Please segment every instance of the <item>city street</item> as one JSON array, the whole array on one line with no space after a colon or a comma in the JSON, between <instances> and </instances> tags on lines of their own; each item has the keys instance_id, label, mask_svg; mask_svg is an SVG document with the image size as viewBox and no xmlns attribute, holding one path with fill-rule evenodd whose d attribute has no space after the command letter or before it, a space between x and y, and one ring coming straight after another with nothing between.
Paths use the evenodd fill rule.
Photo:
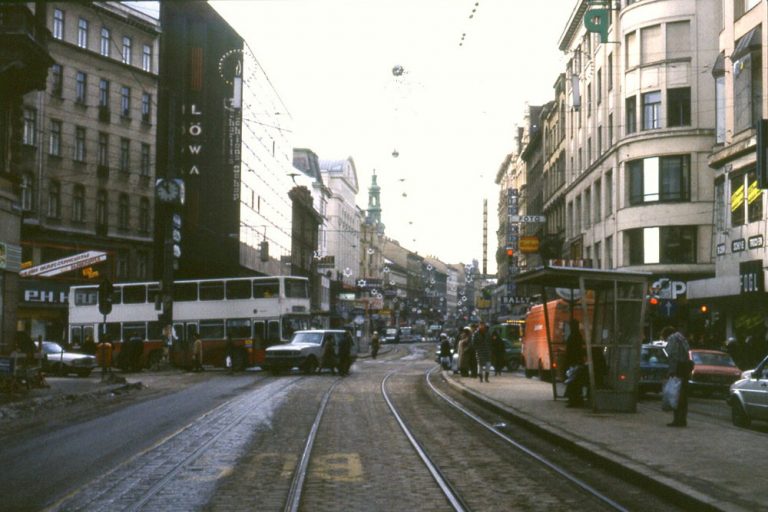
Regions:
<instances>
[{"instance_id":1,"label":"city street","mask_svg":"<svg viewBox=\"0 0 768 512\"><path fill-rule=\"evenodd\" d=\"M682 510L693 504L718 510L714 500L689 502L660 485L651 485L641 477L605 467L558 442L536 434L499 413L466 399L466 390L507 395L535 390L544 397L535 414L540 415L552 408L562 411L563 404L546 397L549 385L515 372L482 384L435 371L432 344L387 345L378 359L361 358L345 378L326 373L307 376L295 371L275 377L260 372L188 374L191 378L177 379L177 389L145 390L100 412L97 407L54 422L39 421L23 431L9 433L9 421L4 421L0 449L0 464L9 471L0 485L5 510L240 510L284 510L293 499L299 510L550 510L554 509L605 510L629 509ZM690 422L706 421L725 433L732 430L728 409L721 399L693 399ZM638 433L649 427L646 418L660 416L658 399L652 395L641 402L637 415L616 415L616 422L638 422ZM584 421L583 412L570 410L559 427ZM530 451L526 456L502 437L510 437ZM760 427L745 433L759 441L767 432ZM450 404L454 401L469 409L469 417ZM688 435L695 437L704 433L692 426ZM535 457L555 465L557 472ZM715 497L721 490L709 489ZM668 434L658 425L660 435Z\"/></svg>"}]
</instances>

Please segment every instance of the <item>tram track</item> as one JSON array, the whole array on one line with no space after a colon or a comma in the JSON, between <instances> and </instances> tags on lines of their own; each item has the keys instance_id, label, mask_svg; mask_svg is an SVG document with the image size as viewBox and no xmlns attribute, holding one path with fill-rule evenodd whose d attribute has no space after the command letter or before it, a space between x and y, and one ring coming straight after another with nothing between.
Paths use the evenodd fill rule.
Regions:
<instances>
[{"instance_id":1,"label":"tram track","mask_svg":"<svg viewBox=\"0 0 768 512\"><path fill-rule=\"evenodd\" d=\"M579 509L624 511L636 509L641 502L644 508L649 504L646 491L630 483L629 493L614 481L600 488L594 485L596 469L592 464L581 462L548 443L539 442L532 447L528 445L531 435L523 435L524 441L514 440L515 434L496 416L476 407L472 410L436 387L432 381L433 368L424 373L422 392L411 395L412 401L402 400L401 410L395 410L397 400L387 388L393 382L386 382L397 372L392 372L382 384L382 391L395 414L401 418L401 427L408 437L412 439L416 450L425 452L423 459L436 466L436 473L448 482L440 489L449 489L445 496L454 510L505 510L510 508L537 509L562 506ZM660 510L678 510L679 508L660 499L652 498L650 502ZM464 446L439 441L444 436L449 438L470 437ZM514 506L508 502L510 494L519 497ZM485 487L487 492L477 492ZM482 482L491 482L486 487Z\"/></svg>"}]
</instances>

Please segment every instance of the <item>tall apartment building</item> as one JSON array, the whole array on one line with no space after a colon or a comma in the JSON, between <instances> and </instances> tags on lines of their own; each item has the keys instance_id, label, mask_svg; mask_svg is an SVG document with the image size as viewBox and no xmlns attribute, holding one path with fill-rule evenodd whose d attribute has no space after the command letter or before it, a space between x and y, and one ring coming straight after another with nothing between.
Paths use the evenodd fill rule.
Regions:
<instances>
[{"instance_id":1,"label":"tall apartment building","mask_svg":"<svg viewBox=\"0 0 768 512\"><path fill-rule=\"evenodd\" d=\"M602 41L599 34L585 31L584 19L595 5L579 0L575 6L558 44L568 56L565 85L566 105L566 249L571 258L591 259L597 268L652 272L653 289L663 300L659 323L687 317L685 293L687 282L714 274L712 247L712 214L713 182L708 160L715 140L715 84L709 72L718 55L718 34L723 20L718 0L626 1L608 5L607 41Z\"/></svg>"},{"instance_id":2,"label":"tall apartment building","mask_svg":"<svg viewBox=\"0 0 768 512\"><path fill-rule=\"evenodd\" d=\"M708 306L701 320L708 325L708 330L720 343L731 335L743 341L749 336L756 340L764 340L766 333L766 300L765 269L767 264L765 233L766 220L765 193L759 186L756 174L756 127L768 110L768 97L766 69L766 51L768 34L764 26L768 18L768 8L763 0L724 0L722 15L714 29L718 35L719 54L712 59L706 70L716 96L706 108L716 114L716 136L709 159L714 187L714 225L712 243L708 248L715 260L715 277L690 283L688 297L694 306Z\"/></svg>"},{"instance_id":3,"label":"tall apartment building","mask_svg":"<svg viewBox=\"0 0 768 512\"><path fill-rule=\"evenodd\" d=\"M155 108L157 96L158 38L160 27L157 19L116 2L102 3L46 2L46 25L52 36L47 46L55 62L50 69L46 90L25 94L23 105L23 156L20 168L22 221L21 233L22 265L37 265L91 250L107 252L107 260L101 264L48 278L21 278L18 316L19 328L34 336L41 335L47 339L61 339L66 325L66 295L70 285L105 277L118 280L140 280L152 277L154 189Z\"/></svg>"}]
</instances>

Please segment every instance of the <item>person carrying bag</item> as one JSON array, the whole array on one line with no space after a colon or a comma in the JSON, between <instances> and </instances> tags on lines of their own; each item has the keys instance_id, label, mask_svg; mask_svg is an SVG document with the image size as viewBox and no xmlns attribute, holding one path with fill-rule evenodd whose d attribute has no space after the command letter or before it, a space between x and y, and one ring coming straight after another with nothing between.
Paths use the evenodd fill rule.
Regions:
<instances>
[{"instance_id":1,"label":"person carrying bag","mask_svg":"<svg viewBox=\"0 0 768 512\"><path fill-rule=\"evenodd\" d=\"M670 408L673 412L673 421L666 425L672 427L687 427L688 393L688 383L694 365L689 356L690 346L684 335L672 326L668 326L661 330L661 337L667 341L666 349L669 365L669 378L663 389L663 408Z\"/></svg>"}]
</instances>

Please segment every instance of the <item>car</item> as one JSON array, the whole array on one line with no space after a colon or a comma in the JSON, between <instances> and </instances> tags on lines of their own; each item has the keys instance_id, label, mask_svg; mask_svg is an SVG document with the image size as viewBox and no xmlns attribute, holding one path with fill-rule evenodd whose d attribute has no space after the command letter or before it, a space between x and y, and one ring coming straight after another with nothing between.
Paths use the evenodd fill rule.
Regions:
<instances>
[{"instance_id":1,"label":"car","mask_svg":"<svg viewBox=\"0 0 768 512\"><path fill-rule=\"evenodd\" d=\"M400 342L404 343L421 342L427 341L425 337L413 331L412 327L402 327L400 330Z\"/></svg>"},{"instance_id":2,"label":"car","mask_svg":"<svg viewBox=\"0 0 768 512\"><path fill-rule=\"evenodd\" d=\"M730 385L728 402L731 407L733 424L740 427L748 427L753 420L768 420L768 355L756 368L742 372L740 379Z\"/></svg>"},{"instance_id":3,"label":"car","mask_svg":"<svg viewBox=\"0 0 768 512\"><path fill-rule=\"evenodd\" d=\"M43 341L42 351L43 355L43 366L44 370L51 373L68 374L73 373L81 377L88 377L97 365L95 356L81 353L65 351L62 346L55 342L49 341Z\"/></svg>"},{"instance_id":4,"label":"car","mask_svg":"<svg viewBox=\"0 0 768 512\"><path fill-rule=\"evenodd\" d=\"M741 372L729 354L718 350L692 349L689 352L691 359L694 363L694 368L689 379L689 389L691 393L700 393L706 395L714 393L728 393L731 385L740 378Z\"/></svg>"},{"instance_id":5,"label":"car","mask_svg":"<svg viewBox=\"0 0 768 512\"><path fill-rule=\"evenodd\" d=\"M397 329L395 328L387 328L384 334L382 342L386 344L396 343L397 339Z\"/></svg>"},{"instance_id":6,"label":"car","mask_svg":"<svg viewBox=\"0 0 768 512\"><path fill-rule=\"evenodd\" d=\"M345 339L350 344L352 362L356 361L357 347L347 330L321 329L319 330L302 330L294 332L290 342L271 346L266 349L264 362L260 365L263 369L275 374L297 367L307 374L314 373L318 368L322 360L323 342L327 336L332 336L335 347L334 351L338 354L338 347L341 341Z\"/></svg>"},{"instance_id":7,"label":"car","mask_svg":"<svg viewBox=\"0 0 768 512\"><path fill-rule=\"evenodd\" d=\"M669 372L668 359L667 355L663 347L653 343L641 345L640 370L639 392L642 394L650 392L657 393L661 391L663 384L666 380Z\"/></svg>"}]
</instances>

